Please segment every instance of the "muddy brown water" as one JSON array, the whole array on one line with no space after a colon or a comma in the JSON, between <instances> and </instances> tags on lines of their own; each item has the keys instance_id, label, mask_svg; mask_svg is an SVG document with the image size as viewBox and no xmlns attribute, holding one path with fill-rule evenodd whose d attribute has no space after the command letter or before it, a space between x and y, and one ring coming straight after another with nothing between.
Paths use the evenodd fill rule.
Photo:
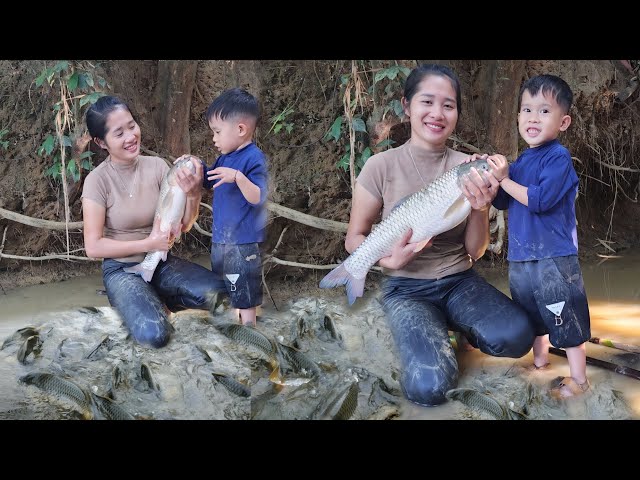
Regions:
<instances>
[{"instance_id":1,"label":"muddy brown water","mask_svg":"<svg viewBox=\"0 0 640 480\"><path fill-rule=\"evenodd\" d=\"M48 344L39 358L29 357L25 366L16 361L16 346L0 351L0 418L21 419L80 418L70 402L54 400L38 389L19 384L17 379L29 371L59 371L88 389L104 395L114 366L126 367L127 387L114 395L121 406L140 418L217 419L305 419L328 418L333 414L324 406L343 400L330 397L337 391L347 391L352 382L359 382L358 405L351 419L482 419L491 417L454 401L435 408L423 408L398 397L398 367L391 339L374 290L353 307L348 306L345 297L319 294L290 300L276 311L266 297L258 328L275 340L296 345L323 369L323 379L309 382L292 371L284 372L292 384L277 388L269 380L269 368L258 356L217 333L201 312L181 312L174 319L177 331L168 347L156 350L132 345L106 297L95 293L103 288L100 275L74 278L63 282L17 289L0 296L0 342L25 325L41 325ZM532 361L532 353L520 359L493 358L475 350L457 352L461 373L459 386L481 389L517 409L526 404L524 391L529 391L529 416L533 419L615 419L640 418L640 381L593 366L586 367L593 388L588 397L560 405L550 402L544 392L555 377L569 374L566 358L551 355L552 369L531 375L522 368ZM591 313L592 336L640 346L640 248L603 263L582 264ZM640 370L640 356L590 343L586 344L589 356ZM252 387L252 399L239 398L211 380L213 370L231 375ZM83 357L105 333L113 338L115 346L90 360ZM143 362L154 372L161 389L155 393L141 383L139 368ZM508 294L508 275L495 268L480 272L497 287ZM83 306L97 307L99 316L78 311ZM339 339L332 335L325 317L333 320ZM194 345L202 347L214 361L205 361ZM60 350L65 350L64 362L60 363ZM381 384L392 393L379 392Z\"/></svg>"}]
</instances>

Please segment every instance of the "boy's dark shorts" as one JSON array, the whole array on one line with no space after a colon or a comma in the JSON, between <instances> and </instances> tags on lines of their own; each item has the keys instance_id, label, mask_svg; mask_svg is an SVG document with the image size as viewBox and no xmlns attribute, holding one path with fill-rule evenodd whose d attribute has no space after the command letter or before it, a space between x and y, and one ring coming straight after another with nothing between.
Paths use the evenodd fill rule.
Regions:
<instances>
[{"instance_id":1,"label":"boy's dark shorts","mask_svg":"<svg viewBox=\"0 0 640 480\"><path fill-rule=\"evenodd\" d=\"M223 280L233 308L246 309L262 305L262 295L261 272L262 264L259 243L241 244L225 244L211 243L211 264L213 273Z\"/></svg>"},{"instance_id":2,"label":"boy's dark shorts","mask_svg":"<svg viewBox=\"0 0 640 480\"><path fill-rule=\"evenodd\" d=\"M521 262L510 262L509 269L510 287L512 298L526 310L538 337L548 333L551 344L558 348L568 348L578 346L590 339L590 318L582 274L577 255L567 256Z\"/></svg>"}]
</instances>

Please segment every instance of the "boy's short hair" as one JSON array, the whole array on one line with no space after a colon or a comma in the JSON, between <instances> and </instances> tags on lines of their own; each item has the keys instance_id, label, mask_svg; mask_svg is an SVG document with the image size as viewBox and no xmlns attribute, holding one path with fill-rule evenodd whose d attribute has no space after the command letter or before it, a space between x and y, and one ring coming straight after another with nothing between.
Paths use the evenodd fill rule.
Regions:
<instances>
[{"instance_id":1,"label":"boy's short hair","mask_svg":"<svg viewBox=\"0 0 640 480\"><path fill-rule=\"evenodd\" d=\"M573 99L573 94L571 89L567 83L562 79L554 75L546 74L532 77L525 82L521 88L519 96L519 103L521 104L524 91L528 91L530 95L534 96L541 91L543 95L549 94L553 97L560 107L564 109L566 115L571 107Z\"/></svg>"},{"instance_id":2,"label":"boy's short hair","mask_svg":"<svg viewBox=\"0 0 640 480\"><path fill-rule=\"evenodd\" d=\"M210 104L206 111L206 118L208 122L213 118L218 117L222 120L230 119L238 117L251 117L257 124L260 114L260 108L257 99L251 94L245 90L240 88L233 88L224 91Z\"/></svg>"}]
</instances>

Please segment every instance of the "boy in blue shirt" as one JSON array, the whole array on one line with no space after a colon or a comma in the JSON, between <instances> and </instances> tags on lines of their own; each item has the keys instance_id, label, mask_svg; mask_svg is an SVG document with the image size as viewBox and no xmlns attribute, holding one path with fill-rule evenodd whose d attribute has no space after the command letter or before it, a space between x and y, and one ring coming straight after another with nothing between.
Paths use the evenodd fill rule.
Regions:
<instances>
[{"instance_id":1,"label":"boy in blue shirt","mask_svg":"<svg viewBox=\"0 0 640 480\"><path fill-rule=\"evenodd\" d=\"M567 398L585 393L590 386L586 376L586 342L590 337L590 318L582 275L577 255L578 248L575 212L575 200L579 182L569 151L556 140L560 132L566 131L572 121L569 112L574 97L566 81L552 75L540 75L527 80L521 88L518 121L519 133L529 146L510 167L503 155L494 155L487 158L501 187L492 205L502 210L508 209L508 253L511 297L526 310L535 326L537 336L533 346L534 362L528 369L533 371L548 368L549 343L566 350L571 376L565 377L550 392L555 398Z\"/></svg>"},{"instance_id":2,"label":"boy in blue shirt","mask_svg":"<svg viewBox=\"0 0 640 480\"><path fill-rule=\"evenodd\" d=\"M243 89L233 88L223 92L211 103L206 112L206 117L213 134L213 143L221 154L210 169L205 167L203 187L213 189L213 217L211 255L212 270L219 280L215 288L220 291L226 290L229 294L232 306L239 309L240 323L256 327L256 307L262 303L261 266L260 243L265 241L266 214L265 205L268 188L268 172L265 154L253 143L253 136L260 113L260 108L255 97Z\"/></svg>"}]
</instances>

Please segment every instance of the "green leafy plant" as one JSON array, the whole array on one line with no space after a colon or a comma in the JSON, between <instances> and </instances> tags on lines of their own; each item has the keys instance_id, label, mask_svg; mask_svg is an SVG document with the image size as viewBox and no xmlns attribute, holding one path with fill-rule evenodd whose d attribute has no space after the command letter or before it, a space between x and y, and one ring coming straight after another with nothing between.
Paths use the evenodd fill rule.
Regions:
<instances>
[{"instance_id":1,"label":"green leafy plant","mask_svg":"<svg viewBox=\"0 0 640 480\"><path fill-rule=\"evenodd\" d=\"M336 163L337 169L350 170L353 161L352 183L370 156L377 151L387 148L396 142L388 138L378 139L377 143L372 144L372 137L367 126L374 127L378 122L388 121L390 116L396 117L392 123L399 123L404 115L402 105L399 99L401 88L401 80L407 77L410 72L409 68L396 64L384 68L372 69L367 69L367 62L359 62L353 61L350 73L341 75L341 88L343 92L343 106L344 114L338 115L323 138L326 142L331 140L342 145L342 154ZM372 81L365 73L375 71ZM366 87L365 83L370 81L370 85Z\"/></svg>"},{"instance_id":2,"label":"green leafy plant","mask_svg":"<svg viewBox=\"0 0 640 480\"><path fill-rule=\"evenodd\" d=\"M293 109L291 106L287 106L283 111L271 118L271 127L267 133L274 132L274 134L277 134L284 128L287 133L291 133L294 127L294 122L287 122L286 118L295 111Z\"/></svg>"},{"instance_id":3,"label":"green leafy plant","mask_svg":"<svg viewBox=\"0 0 640 480\"><path fill-rule=\"evenodd\" d=\"M9 141L7 140L3 140L3 137L8 134L9 130L7 129L3 129L1 130L0 131L0 147L5 150L7 150L9 143Z\"/></svg>"},{"instance_id":4,"label":"green leafy plant","mask_svg":"<svg viewBox=\"0 0 640 480\"><path fill-rule=\"evenodd\" d=\"M44 68L34 82L37 87L50 89L59 93L59 100L53 106L52 110L55 133L47 135L37 151L39 155L50 158L52 163L45 171L45 175L57 179L62 179L63 165L66 164L66 172L74 181L78 181L83 170L88 171L92 169L92 163L90 159L92 152L74 152L74 143L87 134L83 124L83 115L87 108L105 94L100 90L107 86L106 81L95 73L95 67L88 62L80 62L58 61L53 66Z\"/></svg>"}]
</instances>

